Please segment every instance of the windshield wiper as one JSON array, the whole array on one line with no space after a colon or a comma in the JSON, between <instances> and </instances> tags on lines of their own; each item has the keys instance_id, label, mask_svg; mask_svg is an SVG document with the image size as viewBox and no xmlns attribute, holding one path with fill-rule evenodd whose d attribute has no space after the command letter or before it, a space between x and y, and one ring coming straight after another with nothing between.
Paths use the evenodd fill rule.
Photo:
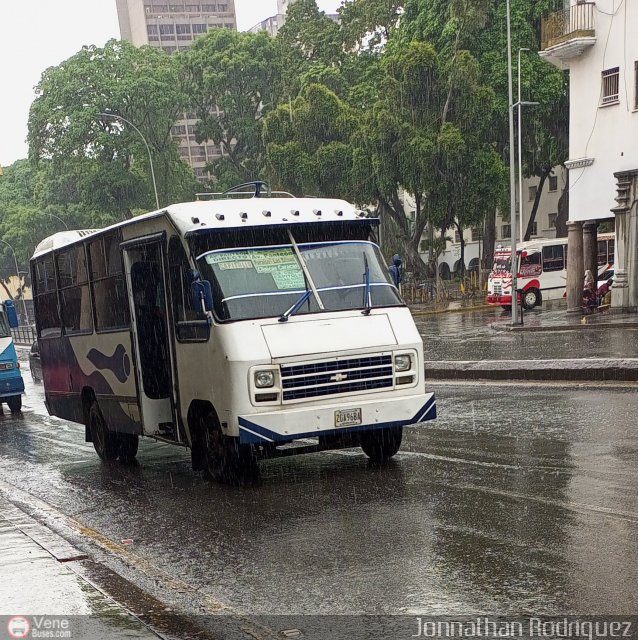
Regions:
<instances>
[{"instance_id":1,"label":"windshield wiper","mask_svg":"<svg viewBox=\"0 0 638 640\"><path fill-rule=\"evenodd\" d=\"M291 244L291 245L304 274L306 281L315 297L320 310L326 310L308 268L304 258L300 251L292 232L288 228L288 234Z\"/></svg>"},{"instance_id":2,"label":"windshield wiper","mask_svg":"<svg viewBox=\"0 0 638 640\"><path fill-rule=\"evenodd\" d=\"M303 305L313 294L313 290L307 290L302 295L297 302L281 315L278 322L284 322L288 321L289 317L295 314Z\"/></svg>"},{"instance_id":3,"label":"windshield wiper","mask_svg":"<svg viewBox=\"0 0 638 640\"><path fill-rule=\"evenodd\" d=\"M370 270L366 253L364 250L363 254L364 262L364 266L365 270L363 275L365 288L364 291L364 309L362 312L363 315L369 315L372 307L371 292L370 274Z\"/></svg>"}]
</instances>

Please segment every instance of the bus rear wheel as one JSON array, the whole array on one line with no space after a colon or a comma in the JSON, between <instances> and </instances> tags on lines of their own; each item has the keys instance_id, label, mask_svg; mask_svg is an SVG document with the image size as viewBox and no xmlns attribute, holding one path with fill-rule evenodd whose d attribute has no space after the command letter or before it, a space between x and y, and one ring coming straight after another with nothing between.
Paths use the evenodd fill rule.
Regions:
<instances>
[{"instance_id":1,"label":"bus rear wheel","mask_svg":"<svg viewBox=\"0 0 638 640\"><path fill-rule=\"evenodd\" d=\"M372 461L381 462L390 459L399 451L402 441L403 427L393 427L391 428L366 431L361 434L360 443L361 447L364 452Z\"/></svg>"},{"instance_id":2,"label":"bus rear wheel","mask_svg":"<svg viewBox=\"0 0 638 640\"><path fill-rule=\"evenodd\" d=\"M526 310L530 310L535 307L540 305L542 301L541 294L539 290L535 288L531 288L523 292L522 296L523 296L522 300L523 308Z\"/></svg>"},{"instance_id":3,"label":"bus rear wheel","mask_svg":"<svg viewBox=\"0 0 638 640\"><path fill-rule=\"evenodd\" d=\"M116 459L120 452L120 439L118 434L109 430L96 401L91 406L89 412L89 426L93 443L96 452L103 461L112 461Z\"/></svg>"},{"instance_id":4,"label":"bus rear wheel","mask_svg":"<svg viewBox=\"0 0 638 640\"><path fill-rule=\"evenodd\" d=\"M121 433L117 435L119 441L118 456L119 462L126 465L134 463L137 455L139 443L139 439L138 435L134 434Z\"/></svg>"},{"instance_id":5,"label":"bus rear wheel","mask_svg":"<svg viewBox=\"0 0 638 640\"><path fill-rule=\"evenodd\" d=\"M237 486L241 486L255 483L259 477L259 471L257 461L252 448L248 445L243 445L239 443L238 439L225 436L218 425L209 425L204 432L203 442L205 461L205 469L210 477L216 481Z\"/></svg>"},{"instance_id":6,"label":"bus rear wheel","mask_svg":"<svg viewBox=\"0 0 638 640\"><path fill-rule=\"evenodd\" d=\"M8 397L6 401L9 408L12 414L16 414L20 412L22 407L22 400L20 395Z\"/></svg>"}]
</instances>

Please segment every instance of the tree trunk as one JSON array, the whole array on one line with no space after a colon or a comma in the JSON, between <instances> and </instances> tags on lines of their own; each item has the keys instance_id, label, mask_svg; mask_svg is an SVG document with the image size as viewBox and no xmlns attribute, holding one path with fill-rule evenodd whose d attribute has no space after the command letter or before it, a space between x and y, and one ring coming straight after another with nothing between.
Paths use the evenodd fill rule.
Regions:
<instances>
[{"instance_id":1,"label":"tree trunk","mask_svg":"<svg viewBox=\"0 0 638 640\"><path fill-rule=\"evenodd\" d=\"M481 268L486 269L491 268L493 264L493 258L496 240L496 209L494 208L487 212L484 225L483 246L481 261Z\"/></svg>"},{"instance_id":2,"label":"tree trunk","mask_svg":"<svg viewBox=\"0 0 638 640\"><path fill-rule=\"evenodd\" d=\"M558 238L567 237L567 222L569 218L569 170L566 173L566 179L564 188L558 203L558 214L556 220L556 237Z\"/></svg>"},{"instance_id":3,"label":"tree trunk","mask_svg":"<svg viewBox=\"0 0 638 640\"><path fill-rule=\"evenodd\" d=\"M539 184L537 188L533 206L530 215L530 217L524 237L524 241L528 241L532 234L534 224L539 206L542 196L544 184L551 172L552 168L547 166L542 172ZM519 215L522 215L522 203L521 201Z\"/></svg>"},{"instance_id":4,"label":"tree trunk","mask_svg":"<svg viewBox=\"0 0 638 640\"><path fill-rule=\"evenodd\" d=\"M7 295L10 300L14 300L14 298L8 288L7 285L4 280L0 280L0 284L4 289Z\"/></svg>"}]
</instances>

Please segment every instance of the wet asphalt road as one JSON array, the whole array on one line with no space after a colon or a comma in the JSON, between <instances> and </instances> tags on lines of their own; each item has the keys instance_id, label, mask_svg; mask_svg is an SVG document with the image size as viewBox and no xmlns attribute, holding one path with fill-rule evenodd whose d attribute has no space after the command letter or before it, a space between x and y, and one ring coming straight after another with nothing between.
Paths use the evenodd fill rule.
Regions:
<instances>
[{"instance_id":1,"label":"wet asphalt road","mask_svg":"<svg viewBox=\"0 0 638 640\"><path fill-rule=\"evenodd\" d=\"M494 327L511 324L511 315L497 307L471 312L417 316L415 320L424 341L425 359L433 361L442 360L507 360L579 358L638 358L638 328L633 327L613 328L602 327L598 330L583 331L566 327L564 331L541 332L518 332L498 331ZM542 325L549 326L565 323L564 305L560 303L551 303L525 313L524 320L526 327Z\"/></svg>"},{"instance_id":2,"label":"wet asphalt road","mask_svg":"<svg viewBox=\"0 0 638 640\"><path fill-rule=\"evenodd\" d=\"M29 383L22 417L0 416L0 481L25 491L110 541L131 540L128 559L116 567L120 573L174 607L201 612L221 605L234 612L253 613L499 614L632 613L638 611L638 435L638 395L634 386L612 388L472 385L436 386L440 418L432 425L407 430L402 451L388 467L373 468L358 449L263 462L261 484L243 489L224 487L193 476L187 452L167 445L142 441L136 468L101 464L90 445L83 442L83 427L48 417L42 403L42 386ZM157 574L175 578L178 587L163 584ZM96 557L109 564L109 555L98 550Z\"/></svg>"}]
</instances>

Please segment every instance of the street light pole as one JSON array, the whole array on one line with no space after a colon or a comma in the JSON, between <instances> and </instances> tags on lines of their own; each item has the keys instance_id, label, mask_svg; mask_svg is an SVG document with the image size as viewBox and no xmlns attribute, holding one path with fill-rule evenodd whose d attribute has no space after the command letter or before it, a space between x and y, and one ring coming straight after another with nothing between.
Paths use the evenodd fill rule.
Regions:
<instances>
[{"instance_id":1,"label":"street light pole","mask_svg":"<svg viewBox=\"0 0 638 640\"><path fill-rule=\"evenodd\" d=\"M518 139L518 170L519 192L519 214L520 234L519 238L522 243L524 238L523 229L523 193L522 170L522 133L521 82L521 52L525 51L529 52L530 48L519 48L518 53Z\"/></svg>"},{"instance_id":2,"label":"street light pole","mask_svg":"<svg viewBox=\"0 0 638 640\"><path fill-rule=\"evenodd\" d=\"M68 226L65 221L56 215L46 212L44 212L45 214L61 222L64 226L66 230L69 230Z\"/></svg>"},{"instance_id":3,"label":"street light pole","mask_svg":"<svg viewBox=\"0 0 638 640\"><path fill-rule=\"evenodd\" d=\"M518 320L517 291L516 293L517 275L516 228L516 202L514 132L514 115L513 92L512 63L511 40L511 23L510 0L506 0L507 42L508 82L509 128L509 153L510 175L510 216L511 238L511 267L512 283L511 287L512 305L512 325L518 325Z\"/></svg>"},{"instance_id":4,"label":"street light pole","mask_svg":"<svg viewBox=\"0 0 638 640\"><path fill-rule=\"evenodd\" d=\"M16 272L16 276L18 279L18 284L20 284L20 272L17 260L16 254L12 246L7 242L1 239L0 242L8 246L12 253L13 254ZM22 287L22 293L21 297L24 316L26 324L29 324L28 314L24 297L24 287Z\"/></svg>"},{"instance_id":5,"label":"street light pole","mask_svg":"<svg viewBox=\"0 0 638 640\"><path fill-rule=\"evenodd\" d=\"M120 120L130 125L139 135L143 141L146 147L148 155L153 184L156 206L159 211L160 207L155 175L151 151L146 139L139 129L131 122L122 116L111 113L99 113L100 116L109 117Z\"/></svg>"}]
</instances>

